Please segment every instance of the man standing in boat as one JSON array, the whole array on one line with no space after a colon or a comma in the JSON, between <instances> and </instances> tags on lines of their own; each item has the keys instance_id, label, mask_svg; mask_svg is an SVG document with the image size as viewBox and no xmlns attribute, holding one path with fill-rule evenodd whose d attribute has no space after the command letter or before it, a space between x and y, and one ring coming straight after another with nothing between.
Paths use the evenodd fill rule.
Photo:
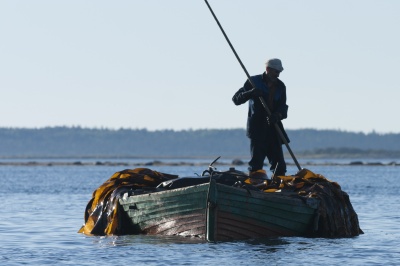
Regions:
<instances>
[{"instance_id":1,"label":"man standing in boat","mask_svg":"<svg viewBox=\"0 0 400 266\"><path fill-rule=\"evenodd\" d=\"M249 165L250 176L258 176L260 172L262 176L264 172L263 168L265 157L267 157L271 165L270 169L273 171L275 176L285 175L286 171L286 165L283 154L282 145L283 143L274 125L276 123L282 131L284 137L289 141L281 120L287 118L288 105L286 103L286 85L278 78L283 69L282 64L280 59L275 58L266 61L266 71L262 74L250 77L255 87L252 87L251 83L247 80L242 88L237 91L232 99L236 106L249 101L248 117L247 122L247 135L250 139L251 158ZM262 97L272 113L269 117L259 97Z\"/></svg>"}]
</instances>

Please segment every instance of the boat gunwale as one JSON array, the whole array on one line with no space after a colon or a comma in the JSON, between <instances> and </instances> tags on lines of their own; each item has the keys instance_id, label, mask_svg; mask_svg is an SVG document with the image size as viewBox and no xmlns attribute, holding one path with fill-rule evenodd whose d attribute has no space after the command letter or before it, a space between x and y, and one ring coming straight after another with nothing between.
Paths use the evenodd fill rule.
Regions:
<instances>
[{"instance_id":1,"label":"boat gunwale","mask_svg":"<svg viewBox=\"0 0 400 266\"><path fill-rule=\"evenodd\" d=\"M242 194L242 195L248 193L253 198L277 202L278 203L282 203L282 197L287 202L293 201L293 205L298 205L298 200L314 201L318 202L319 200L315 198L307 198L299 195L295 192L282 191L276 192L268 192L253 190L247 190L247 189L230 186L224 184L216 183L218 191L222 191L220 189L226 190L235 191ZM135 195L131 195L126 198L123 197L119 199L120 204L124 204L133 203L133 198L144 198L148 199L153 196L160 196L166 194L166 198L170 197L174 197L180 194L186 194L193 193L192 190L198 190L195 192L202 192L210 187L210 182L201 184L179 188L163 190L164 191L155 191L147 192ZM312 204L305 203L306 205L313 209L317 209L317 206L311 206ZM146 200L142 201L145 202Z\"/></svg>"}]
</instances>

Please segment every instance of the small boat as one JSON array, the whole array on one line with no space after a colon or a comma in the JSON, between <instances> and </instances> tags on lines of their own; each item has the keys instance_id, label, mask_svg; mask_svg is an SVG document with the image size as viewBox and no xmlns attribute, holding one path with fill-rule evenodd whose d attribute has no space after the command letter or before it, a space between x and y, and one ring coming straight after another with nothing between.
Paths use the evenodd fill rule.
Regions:
<instances>
[{"instance_id":1,"label":"small boat","mask_svg":"<svg viewBox=\"0 0 400 266\"><path fill-rule=\"evenodd\" d=\"M338 184L308 170L303 169L293 176L279 177L279 184L274 183L270 180L254 180L246 174L232 168L224 172L219 172L211 164L201 177L179 177L157 172L146 168L129 169L116 173L93 193L93 197L87 206L85 213L85 223L78 232L90 235L113 235L138 234L195 237L211 241L225 241L269 237L292 236L317 237L352 237L363 233L358 224L358 217L352 207L347 193L343 192Z\"/></svg>"},{"instance_id":2,"label":"small boat","mask_svg":"<svg viewBox=\"0 0 400 266\"><path fill-rule=\"evenodd\" d=\"M303 199L295 193L267 193L259 191L234 187L217 183L215 179L211 179L211 181L204 184L139 195L125 196L118 200L131 221L131 225L137 233L156 235L170 235L193 236L204 238L208 241L223 241L265 237L288 236L306 236L312 233L315 215L319 202L316 198Z\"/></svg>"}]
</instances>

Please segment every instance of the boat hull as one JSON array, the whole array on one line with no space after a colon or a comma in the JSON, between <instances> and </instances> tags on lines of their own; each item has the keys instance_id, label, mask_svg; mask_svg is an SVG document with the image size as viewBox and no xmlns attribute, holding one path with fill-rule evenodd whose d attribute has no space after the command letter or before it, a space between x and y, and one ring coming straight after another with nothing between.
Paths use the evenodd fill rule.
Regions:
<instances>
[{"instance_id":1,"label":"boat hull","mask_svg":"<svg viewBox=\"0 0 400 266\"><path fill-rule=\"evenodd\" d=\"M159 192L123 197L118 201L129 218L129 225L132 229L131 232L139 234L193 236L203 238L209 241L219 241L281 236L306 236L312 231L314 222L319 200L310 198L306 200L294 193L270 193L233 187L217 183L213 180L209 183Z\"/></svg>"}]
</instances>

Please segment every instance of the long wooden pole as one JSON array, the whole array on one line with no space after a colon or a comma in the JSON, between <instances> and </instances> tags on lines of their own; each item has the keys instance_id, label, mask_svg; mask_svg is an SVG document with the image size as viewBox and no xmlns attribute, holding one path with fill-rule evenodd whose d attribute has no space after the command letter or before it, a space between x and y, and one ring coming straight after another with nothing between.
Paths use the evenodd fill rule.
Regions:
<instances>
[{"instance_id":1,"label":"long wooden pole","mask_svg":"<svg viewBox=\"0 0 400 266\"><path fill-rule=\"evenodd\" d=\"M249 81L253 88L257 88L256 87L244 65L236 52L236 51L233 46L221 25L218 19L212 9L207 0L205 0L205 2L219 27L230 47L238 61L245 73ZM274 122L274 126L278 134L282 141L285 145L294 161L299 171L301 168L286 139L278 125ZM261 102L269 117L271 114L271 112L268 107L264 99L260 96L259 99Z\"/></svg>"}]
</instances>

